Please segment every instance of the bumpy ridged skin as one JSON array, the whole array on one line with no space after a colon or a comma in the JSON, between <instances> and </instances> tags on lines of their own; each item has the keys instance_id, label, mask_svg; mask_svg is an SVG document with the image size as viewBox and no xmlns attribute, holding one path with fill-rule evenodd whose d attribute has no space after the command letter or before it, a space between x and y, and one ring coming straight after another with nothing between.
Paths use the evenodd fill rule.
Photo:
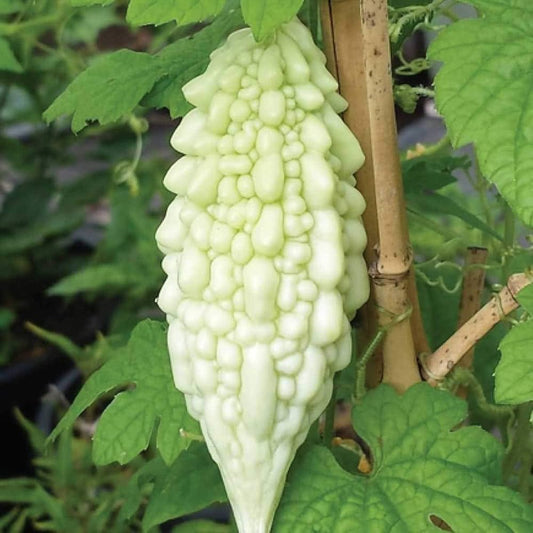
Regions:
<instances>
[{"instance_id":1,"label":"bumpy ridged skin","mask_svg":"<svg viewBox=\"0 0 533 533\"><path fill-rule=\"evenodd\" d=\"M361 219L365 201L355 187L354 173L365 160L358 143L338 115L347 105L337 93L337 83L324 66L325 59L306 28L296 19L285 25L266 43L256 44L249 29L238 30L215 52L205 73L188 83L182 90L195 109L185 116L172 138L171 145L183 155L166 174L164 185L176 195L155 237L165 256L162 267L168 276L157 299L169 322L168 343L176 387L184 393L190 414L199 420L211 454L219 466L241 533L263 533L269 531L289 465L312 424L325 408L331 396L333 374L347 365L351 355L350 320L368 297L368 280L362 254L367 241Z\"/></svg>"}]
</instances>

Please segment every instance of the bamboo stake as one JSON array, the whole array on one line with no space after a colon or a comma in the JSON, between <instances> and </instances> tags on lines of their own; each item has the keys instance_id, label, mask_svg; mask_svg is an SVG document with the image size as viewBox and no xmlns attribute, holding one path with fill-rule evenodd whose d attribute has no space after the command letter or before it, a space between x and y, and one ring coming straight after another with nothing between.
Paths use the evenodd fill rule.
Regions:
<instances>
[{"instance_id":1,"label":"bamboo stake","mask_svg":"<svg viewBox=\"0 0 533 533\"><path fill-rule=\"evenodd\" d=\"M409 296L417 293L409 283L412 255L408 242L406 217L398 152L392 88L386 0L328 0L327 7L323 4L322 11L325 37L331 34L333 42L325 47L329 53L329 64L335 62L341 93L350 104L344 116L345 121L358 138L366 157L366 162L358 172L358 187L367 201L367 208L363 217L369 243L365 254L373 286L372 299L362 312L367 327L386 326L394 322L394 316L405 314L411 308L418 310L418 306L411 306ZM420 380L410 319L391 325L382 344L383 370L383 381L391 384L401 391ZM379 377L380 371L374 367L374 383Z\"/></svg>"},{"instance_id":2,"label":"bamboo stake","mask_svg":"<svg viewBox=\"0 0 533 533\"><path fill-rule=\"evenodd\" d=\"M357 137L365 154L365 164L357 171L358 188L365 198L367 206L363 218L368 243L364 254L366 263L371 264L375 259L375 250L378 240L378 232L372 169L372 154L370 150L370 132L368 128L368 113L365 106L366 98L366 86L364 82L364 71L362 54L362 40L361 25L357 24L359 7L355 1L341 2L330 0L322 0L320 4L322 30L328 70L335 76L339 83L340 92L349 103L348 109L344 114L344 120ZM358 347L368 346L378 328L378 317L373 287L372 286L368 302L357 312L364 327L357 334ZM371 361L367 365L367 383L369 387L375 387L382 381L383 367L381 346L377 346ZM332 18L335 11L335 22Z\"/></svg>"},{"instance_id":3,"label":"bamboo stake","mask_svg":"<svg viewBox=\"0 0 533 533\"><path fill-rule=\"evenodd\" d=\"M458 328L465 324L480 308L484 285L486 272L484 268L475 268L475 265L484 265L488 257L488 249L480 247L468 247L465 262L466 272L463 280L458 321ZM475 348L474 345L460 360L458 365L469 370L472 366ZM456 393L459 397L466 398L468 394L468 388L461 386Z\"/></svg>"},{"instance_id":4,"label":"bamboo stake","mask_svg":"<svg viewBox=\"0 0 533 533\"><path fill-rule=\"evenodd\" d=\"M459 311L458 328L464 325L480 308L485 279L485 268L475 268L475 265L484 265L488 257L488 249L479 247L468 247L465 263L466 271L463 281ZM470 368L472 366L474 351L474 346L459 360L459 365L466 368Z\"/></svg>"},{"instance_id":5,"label":"bamboo stake","mask_svg":"<svg viewBox=\"0 0 533 533\"><path fill-rule=\"evenodd\" d=\"M440 347L422 362L422 374L426 381L433 386L439 384L461 359L475 344L481 338L506 315L516 309L519 305L515 298L517 293L533 281L524 274L513 274L509 279L505 288L497 294Z\"/></svg>"}]
</instances>

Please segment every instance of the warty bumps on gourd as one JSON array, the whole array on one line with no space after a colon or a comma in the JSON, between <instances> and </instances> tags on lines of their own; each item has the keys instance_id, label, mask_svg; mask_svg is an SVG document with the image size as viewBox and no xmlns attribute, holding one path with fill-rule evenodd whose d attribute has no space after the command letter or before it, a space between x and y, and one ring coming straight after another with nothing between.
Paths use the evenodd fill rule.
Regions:
<instances>
[{"instance_id":1,"label":"warty bumps on gourd","mask_svg":"<svg viewBox=\"0 0 533 533\"><path fill-rule=\"evenodd\" d=\"M241 533L269 532L290 464L310 427L325 408L331 396L333 374L348 365L351 355L350 320L369 295L367 272L362 255L367 240L360 216L366 204L356 188L353 174L365 161L358 142L337 114L346 108L346 102L337 92L338 84L325 67L325 59L305 26L293 18L264 43L256 43L249 28L233 32L222 47L213 52L207 71L182 87L186 99L195 106L183 119L171 140L172 147L184 155L169 169L163 184L176 195L155 237L164 255L163 268L168 276L157 299L169 322L168 343L175 386L184 393L190 414L199 420L209 451L219 467Z\"/></svg>"}]
</instances>

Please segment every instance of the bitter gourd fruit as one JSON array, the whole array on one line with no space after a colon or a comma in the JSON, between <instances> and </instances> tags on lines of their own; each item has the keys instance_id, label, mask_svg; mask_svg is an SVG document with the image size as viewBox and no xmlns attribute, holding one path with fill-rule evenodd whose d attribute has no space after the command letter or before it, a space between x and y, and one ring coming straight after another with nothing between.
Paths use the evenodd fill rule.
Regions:
<instances>
[{"instance_id":1,"label":"bitter gourd fruit","mask_svg":"<svg viewBox=\"0 0 533 533\"><path fill-rule=\"evenodd\" d=\"M155 237L164 254L163 269L168 276L157 299L169 322L168 343L175 386L185 394L188 410L200 423L209 451L218 464L241 533L269 532L291 460L331 397L333 374L348 365L351 355L350 320L369 295L368 278L362 253L367 241L361 218L365 203L355 186L354 173L365 161L358 142L337 114L346 108L346 102L337 92L338 84L325 67L325 59L305 26L295 19L284 25L265 43L256 43L249 28L236 31L212 55L207 71L182 87L185 97L195 108L184 117L171 139L172 147L184 155L169 169L163 184L176 195Z\"/></svg>"}]
</instances>

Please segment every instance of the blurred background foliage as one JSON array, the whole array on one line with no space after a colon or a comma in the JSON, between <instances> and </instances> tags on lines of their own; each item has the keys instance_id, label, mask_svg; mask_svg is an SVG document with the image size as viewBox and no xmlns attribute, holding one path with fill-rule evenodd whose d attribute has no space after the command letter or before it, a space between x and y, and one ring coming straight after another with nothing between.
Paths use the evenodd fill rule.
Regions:
<instances>
[{"instance_id":1,"label":"blurred background foliage","mask_svg":"<svg viewBox=\"0 0 533 533\"><path fill-rule=\"evenodd\" d=\"M0 0L0 395L1 425L12 447L10 459L0 466L1 477L20 476L0 482L0 501L9 502L0 521L0 529L16 533L28 527L56 531L123 531L125 517L118 512L125 502L132 504L127 531L136 531L151 485L138 483L145 464L155 457L153 448L127 466L94 467L90 459L91 436L101 408L88 411L72 432L63 435L48 455L44 455L44 438L82 381L125 344L134 325L145 317L163 318L154 301L164 278L153 234L171 197L162 186L163 174L176 157L167 142L177 122L170 119L167 110L155 111L140 106L117 122L103 126L92 123L74 137L66 119L46 125L41 116L66 86L98 58L118 48L157 53L166 45L196 32L202 25L177 26L174 22L132 29L125 21L126 0L76 8L70 0ZM489 252L485 299L493 286L532 263L531 248L524 228L517 227L517 245L505 245L505 205L478 172L471 150L453 153L441 121L432 111L430 66L425 57L425 35L434 14L423 11L426 2L394 0L390 6L421 5L418 16L404 21L401 11L391 11L391 32L403 169L411 237L417 260L417 280L426 328L433 349L456 329L462 266L466 246L487 246ZM481 342L477 348L474 371L489 399L492 395L494 367L498 359L497 345L507 330L503 323ZM316 22L316 2L304 2L302 17ZM478 412L479 419L490 429L495 423Z\"/></svg>"}]
</instances>

